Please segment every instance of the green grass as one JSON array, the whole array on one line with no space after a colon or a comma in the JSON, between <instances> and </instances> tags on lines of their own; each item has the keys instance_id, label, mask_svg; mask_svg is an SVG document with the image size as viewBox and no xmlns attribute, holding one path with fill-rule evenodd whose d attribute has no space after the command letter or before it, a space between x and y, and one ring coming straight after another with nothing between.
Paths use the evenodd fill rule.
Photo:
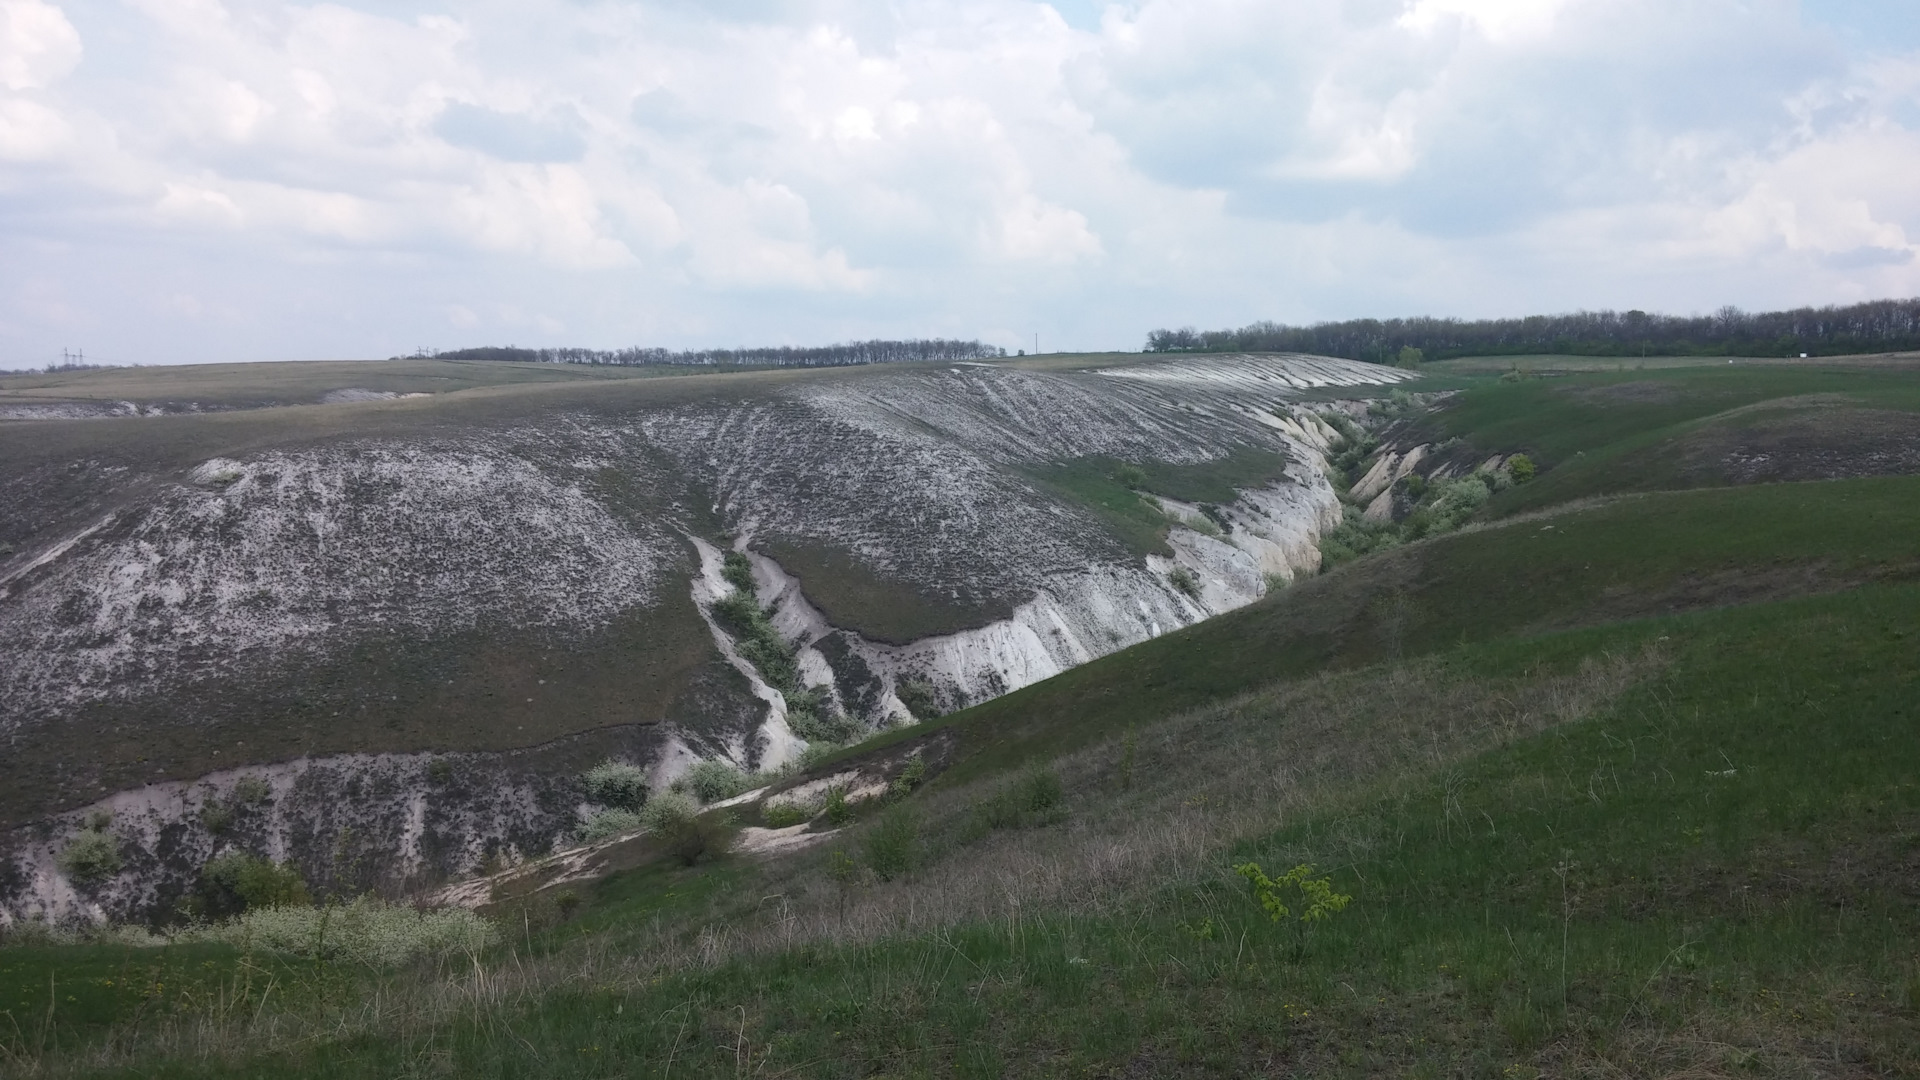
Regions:
<instances>
[{"instance_id":1,"label":"green grass","mask_svg":"<svg viewBox=\"0 0 1920 1080\"><path fill-rule=\"evenodd\" d=\"M1029 471L1030 477L1045 488L1090 510L1137 554L1171 554L1165 542L1171 520L1143 495L1159 495L1185 502L1223 504L1233 502L1239 490L1260 487L1281 477L1288 462L1284 455L1251 447L1242 447L1211 461L1189 466L1156 462L1127 462L1103 456L1086 457ZM1126 483L1124 470L1133 472L1133 484Z\"/></svg>"},{"instance_id":2,"label":"green grass","mask_svg":"<svg viewBox=\"0 0 1920 1080\"><path fill-rule=\"evenodd\" d=\"M1008 767L1035 755L1053 754L1270 681L1522 633L1835 589L1879 577L1913 577L1920 567L1920 478L1899 477L1647 494L1553 516L1446 536L1351 563L1244 608L1166 635L927 725L889 733L840 755L842 760L949 727L962 737L956 779Z\"/></svg>"},{"instance_id":3,"label":"green grass","mask_svg":"<svg viewBox=\"0 0 1920 1080\"><path fill-rule=\"evenodd\" d=\"M1168 883L1088 881L1085 900L875 940L803 942L648 974L589 959L591 936L568 954L579 974L460 1010L440 1021L295 1044L263 1055L238 1045L213 1058L143 1060L136 1075L595 1077L614 1072L691 1076L780 1075L1454 1075L1903 1073L1920 1050L1914 959L1920 923L1904 868L1920 851L1920 745L1911 738L1920 691L1920 588L1878 585L1853 592L1452 649L1440 663L1460 678L1491 681L1571 670L1581 657L1655 647L1660 671L1588 717L1475 754L1346 786L1288 814L1284 825L1200 855L1201 871ZM1273 872L1310 861L1355 899L1345 912L1311 930L1270 922L1228 867L1252 858ZM1069 791L1074 819L1122 809L1107 773ZM751 903L739 896L734 911L707 911L657 930L656 950ZM623 931L637 944L648 931L626 918Z\"/></svg>"}]
</instances>

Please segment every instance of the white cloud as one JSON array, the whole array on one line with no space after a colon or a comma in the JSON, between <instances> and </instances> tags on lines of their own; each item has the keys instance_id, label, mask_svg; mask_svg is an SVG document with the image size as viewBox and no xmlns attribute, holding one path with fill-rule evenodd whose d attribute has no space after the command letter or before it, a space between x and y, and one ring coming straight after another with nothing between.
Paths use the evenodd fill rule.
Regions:
<instances>
[{"instance_id":1,"label":"white cloud","mask_svg":"<svg viewBox=\"0 0 1920 1080\"><path fill-rule=\"evenodd\" d=\"M1919 292L1920 55L1854 53L1846 38L1803 23L1787 0L1292 0L1160 0L1054 7L1025 0L926 0L887 7L815 0L727 9L673 2L591 5L555 0L402 13L387 5L246 0L130 0L127 7L0 1L0 367L42 360L85 328L102 354L151 359L276 355L379 355L512 333L590 344L814 341L880 334L985 334L1012 348L1038 328L1051 344L1130 348L1154 325L1431 312L1471 314L1608 305L1691 308L1852 299L1872 292ZM196 320L148 334L141 312L181 314L178 295L224 313L219 336L195 337Z\"/></svg>"},{"instance_id":2,"label":"white cloud","mask_svg":"<svg viewBox=\"0 0 1920 1080\"><path fill-rule=\"evenodd\" d=\"M81 38L60 8L43 0L0 0L0 85L15 91L45 87L66 76L76 67L82 56Z\"/></svg>"}]
</instances>

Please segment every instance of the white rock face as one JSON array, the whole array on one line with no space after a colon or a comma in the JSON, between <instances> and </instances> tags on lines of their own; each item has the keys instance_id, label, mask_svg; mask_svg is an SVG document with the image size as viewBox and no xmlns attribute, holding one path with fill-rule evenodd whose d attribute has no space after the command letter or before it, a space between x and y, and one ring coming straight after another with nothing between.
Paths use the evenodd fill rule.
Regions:
<instances>
[{"instance_id":1,"label":"white rock face","mask_svg":"<svg viewBox=\"0 0 1920 1080\"><path fill-rule=\"evenodd\" d=\"M670 541L617 522L596 502L526 460L494 446L437 447L366 446L207 461L142 509L96 526L31 563L0 607L0 731L88 701L137 695L218 675L276 650L323 647L370 628L442 633L489 625L580 626L596 624L653 595ZM74 542L96 533L92 544L77 550Z\"/></svg>"},{"instance_id":2,"label":"white rock face","mask_svg":"<svg viewBox=\"0 0 1920 1080\"><path fill-rule=\"evenodd\" d=\"M721 576L720 533L750 555L760 600L796 653L801 679L874 725L907 721L901 683L924 679L945 708L982 701L1255 599L1319 565L1318 538L1341 519L1322 457L1339 437L1313 410L1288 398L1303 388L1392 384L1411 376L1395 369L1318 358L1192 356L1082 371L1043 371L993 364L833 373L776 389L719 390L620 412L550 414L456 437L365 440L227 453L179 473L135 477L109 512L0 566L0 735L46 737L85 707L181 700L288 655L329 656L376 632L421 638L534 627L569 634L694 603L712 640L725 710L686 709L618 719L640 734L627 755L663 787L703 756L766 769L801 752L781 693L762 679L707 610L733 589ZM453 797L426 777L426 753L269 762L107 797L132 853L121 878L81 892L59 877L53 855L82 819L75 810L50 818L52 839L19 842L15 892L0 859L0 909L78 917L143 911L225 843L321 871L340 829L378 838L383 885L471 870L483 852L537 853L571 837L580 807L562 797L572 776L531 773L504 754L456 756L490 791ZM1164 499L1170 554L1142 558L1087 506L1049 485L1058 468L1082 460L1199 465L1248 450L1285 456L1284 475L1209 508ZM960 631L892 645L831 624L790 574L764 553L784 545L829 550L878 580L951 597L960 609L1011 614ZM245 774L273 784L272 813L251 817L250 832L216 835L200 817ZM1384 490L1418 460L1409 454L1368 474ZM457 727L427 745L460 747Z\"/></svg>"},{"instance_id":3,"label":"white rock face","mask_svg":"<svg viewBox=\"0 0 1920 1080\"><path fill-rule=\"evenodd\" d=\"M193 885L200 865L225 851L242 851L302 866L313 883L351 893L370 884L424 879L431 845L456 845L460 863L471 868L488 852L508 863L543 854L570 838L576 810L552 784L512 776L482 755L350 754L225 770L190 781L160 783L125 791L55 818L44 834L32 829L14 837L12 868L27 884L0 906L0 929L19 919L100 922L110 916L166 905ZM58 868L58 855L91 819L105 818L127 868L99 888L79 889ZM222 813L228 822L215 831L204 826Z\"/></svg>"}]
</instances>

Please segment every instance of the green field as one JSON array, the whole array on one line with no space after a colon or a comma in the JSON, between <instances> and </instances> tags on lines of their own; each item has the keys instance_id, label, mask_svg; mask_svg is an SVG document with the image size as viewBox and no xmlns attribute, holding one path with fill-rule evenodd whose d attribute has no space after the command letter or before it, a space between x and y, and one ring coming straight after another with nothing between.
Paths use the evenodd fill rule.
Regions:
<instances>
[{"instance_id":1,"label":"green field","mask_svg":"<svg viewBox=\"0 0 1920 1080\"><path fill-rule=\"evenodd\" d=\"M1859 475L1844 453L1853 420L1920 411L1920 380L1887 368L1676 366L1507 381L1456 372L1463 390L1401 431L1539 459L1541 476L1499 494L1468 528L1354 560L1234 611L958 713L853 746L809 774L937 747L945 771L793 855L662 860L496 905L503 941L491 950L388 971L107 944L0 948L0 1067L25 1075L366 1077L853 1076L1896 1076L1920 1073L1920 475ZM1712 454L1812 410L1811 442L1841 479L1748 479L1700 472ZM1082 461L1043 477L1152 543L1157 538L1118 462ZM1298 919L1311 894L1288 892L1289 917L1271 920L1235 866L1252 860L1274 879L1295 868L1350 901L1320 921ZM1144 489L1202 501L1231 475L1147 475ZM93 984L151 970L192 991L164 1001Z\"/></svg>"}]
</instances>

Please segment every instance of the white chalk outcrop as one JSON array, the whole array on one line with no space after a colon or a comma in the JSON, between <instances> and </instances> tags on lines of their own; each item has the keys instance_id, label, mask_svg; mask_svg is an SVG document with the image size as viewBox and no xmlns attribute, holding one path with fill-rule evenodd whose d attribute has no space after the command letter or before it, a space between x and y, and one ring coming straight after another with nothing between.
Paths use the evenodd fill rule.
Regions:
<instances>
[{"instance_id":1,"label":"white chalk outcrop","mask_svg":"<svg viewBox=\"0 0 1920 1080\"><path fill-rule=\"evenodd\" d=\"M700 610L726 678L673 699L726 706L621 718L635 739L619 751L666 785L702 756L771 768L802 751L780 692L762 679L707 610L733 588L720 575L722 552L701 535L730 534L751 556L759 599L797 653L802 681L874 725L910 718L898 691L907 679L929 683L946 709L990 698L1242 604L1319 565L1318 538L1341 519L1323 459L1338 437L1298 393L1401 382L1409 372L1325 358L1185 356L1070 372L987 364L827 373L770 389L748 381L617 411L555 413L449 437L359 439L223 453L183 473L130 475L108 511L13 558L0 583L0 734L55 740L84 708L192 700L203 685L247 688L249 674L288 655L331 655L377 633L432 640L502 628L554 630L554 639L693 602ZM272 813L249 811L247 833L218 833L201 818L245 770L126 791L100 802L127 831L128 869L111 883L77 894L58 877L54 856L84 817L64 806L0 874L0 908L74 917L150 909L222 843L289 857L317 874L342 829L377 838L385 884L470 872L483 853L544 851L570 837L579 813L572 771L514 760L512 751L455 758L497 790L484 797L434 786L425 754L358 755L246 766L273 787ZM1249 449L1286 458L1284 472L1215 506L1158 500L1171 522L1165 555L1140 556L1089 508L1050 486L1050 470L1083 459L1199 466ZM833 551L876 579L953 598L956 609L1005 614L969 628L896 645L832 625L767 551L785 546ZM1368 474L1383 491L1412 466L1407 455ZM188 726L200 721L185 708L142 713ZM430 744L460 749L460 730L448 728Z\"/></svg>"}]
</instances>

